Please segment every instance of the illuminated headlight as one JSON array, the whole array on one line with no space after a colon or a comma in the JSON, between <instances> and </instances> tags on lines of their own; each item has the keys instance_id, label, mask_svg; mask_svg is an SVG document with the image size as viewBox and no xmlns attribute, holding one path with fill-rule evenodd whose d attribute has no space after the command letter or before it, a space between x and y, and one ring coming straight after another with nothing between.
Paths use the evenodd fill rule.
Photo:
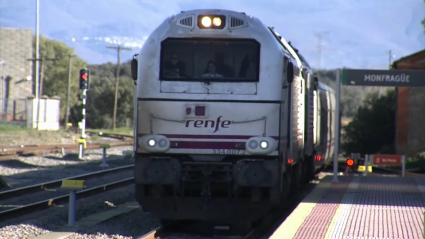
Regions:
<instances>
[{"instance_id":1,"label":"illuminated headlight","mask_svg":"<svg viewBox=\"0 0 425 239\"><path fill-rule=\"evenodd\" d=\"M139 138L138 142L139 148L140 148L146 152L165 152L169 150L170 146L170 141L165 136L161 135L146 135L140 138Z\"/></svg>"},{"instance_id":2,"label":"illuminated headlight","mask_svg":"<svg viewBox=\"0 0 425 239\"><path fill-rule=\"evenodd\" d=\"M207 16L204 16L201 21L202 25L205 27L210 27L211 25L211 18Z\"/></svg>"},{"instance_id":3,"label":"illuminated headlight","mask_svg":"<svg viewBox=\"0 0 425 239\"><path fill-rule=\"evenodd\" d=\"M156 144L155 140L154 139L150 139L148 142L148 144L150 147L154 147Z\"/></svg>"},{"instance_id":4,"label":"illuminated headlight","mask_svg":"<svg viewBox=\"0 0 425 239\"><path fill-rule=\"evenodd\" d=\"M214 26L220 26L222 22L220 18L218 17L214 17L212 22Z\"/></svg>"},{"instance_id":5,"label":"illuminated headlight","mask_svg":"<svg viewBox=\"0 0 425 239\"><path fill-rule=\"evenodd\" d=\"M198 15L197 24L200 29L222 29L225 27L226 23L226 16L224 15Z\"/></svg>"},{"instance_id":6,"label":"illuminated headlight","mask_svg":"<svg viewBox=\"0 0 425 239\"><path fill-rule=\"evenodd\" d=\"M268 145L267 141L263 141L260 143L260 147L263 149L265 149L269 146Z\"/></svg>"}]
</instances>

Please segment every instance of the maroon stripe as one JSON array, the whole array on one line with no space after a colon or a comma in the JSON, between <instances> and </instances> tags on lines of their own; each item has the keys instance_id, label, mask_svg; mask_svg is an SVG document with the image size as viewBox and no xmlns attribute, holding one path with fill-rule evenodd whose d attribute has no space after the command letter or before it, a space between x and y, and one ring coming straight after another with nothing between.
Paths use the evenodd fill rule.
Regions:
<instances>
[{"instance_id":1,"label":"maroon stripe","mask_svg":"<svg viewBox=\"0 0 425 239\"><path fill-rule=\"evenodd\" d=\"M245 142L202 142L196 141L198 142L184 141L171 141L170 144L170 148L176 148L197 149L241 149L241 150L245 149Z\"/></svg>"},{"instance_id":2,"label":"maroon stripe","mask_svg":"<svg viewBox=\"0 0 425 239\"><path fill-rule=\"evenodd\" d=\"M262 136L243 135L197 135L179 134L160 134L168 138L176 138L195 139L248 139L252 137L260 137ZM279 136L269 136L277 140L279 139ZM141 137L147 134L140 134L137 136Z\"/></svg>"}]
</instances>

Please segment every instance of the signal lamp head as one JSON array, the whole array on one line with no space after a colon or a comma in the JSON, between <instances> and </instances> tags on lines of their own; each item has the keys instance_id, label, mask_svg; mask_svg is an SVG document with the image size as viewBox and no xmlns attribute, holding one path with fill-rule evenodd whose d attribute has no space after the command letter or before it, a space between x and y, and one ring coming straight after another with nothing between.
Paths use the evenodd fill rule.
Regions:
<instances>
[{"instance_id":1,"label":"signal lamp head","mask_svg":"<svg viewBox=\"0 0 425 239\"><path fill-rule=\"evenodd\" d=\"M87 73L83 73L81 76L81 77L83 80L87 80Z\"/></svg>"},{"instance_id":2,"label":"signal lamp head","mask_svg":"<svg viewBox=\"0 0 425 239\"><path fill-rule=\"evenodd\" d=\"M348 165L350 167L354 165L354 160L350 158L346 160L347 167Z\"/></svg>"}]
</instances>

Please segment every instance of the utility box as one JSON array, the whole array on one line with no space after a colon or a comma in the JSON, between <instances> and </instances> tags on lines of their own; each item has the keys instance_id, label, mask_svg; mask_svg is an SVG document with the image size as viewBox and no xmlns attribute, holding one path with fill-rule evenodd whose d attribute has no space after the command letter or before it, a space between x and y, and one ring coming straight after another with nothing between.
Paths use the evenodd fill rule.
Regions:
<instances>
[{"instance_id":1,"label":"utility box","mask_svg":"<svg viewBox=\"0 0 425 239\"><path fill-rule=\"evenodd\" d=\"M57 97L50 99L45 96L38 100L30 97L27 101L27 128L37 128L37 126L39 130L60 130L60 99Z\"/></svg>"}]
</instances>

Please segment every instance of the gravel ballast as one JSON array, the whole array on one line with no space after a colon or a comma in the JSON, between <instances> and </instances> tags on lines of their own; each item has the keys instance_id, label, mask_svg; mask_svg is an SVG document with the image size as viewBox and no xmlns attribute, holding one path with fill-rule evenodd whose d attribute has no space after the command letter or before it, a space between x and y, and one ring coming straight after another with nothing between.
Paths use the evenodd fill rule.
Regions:
<instances>
[{"instance_id":1,"label":"gravel ballast","mask_svg":"<svg viewBox=\"0 0 425 239\"><path fill-rule=\"evenodd\" d=\"M130 212L111 219L96 225L84 229L65 238L67 239L88 238L121 238L125 239L136 238L141 235L145 234L158 227L160 224L159 220L154 218L140 208L138 208Z\"/></svg>"},{"instance_id":2,"label":"gravel ballast","mask_svg":"<svg viewBox=\"0 0 425 239\"><path fill-rule=\"evenodd\" d=\"M21 195L17 197L13 197L3 200L0 195L0 212L10 209L7 205L16 205L23 206L34 203L44 200L48 200L60 196L66 195L70 192L67 190L62 190L59 188L47 188L47 189L37 192ZM109 173L98 177L92 178L85 180L85 184L87 188L91 188L99 186L129 178L133 177L133 169L127 169L122 171Z\"/></svg>"},{"instance_id":3,"label":"gravel ballast","mask_svg":"<svg viewBox=\"0 0 425 239\"><path fill-rule=\"evenodd\" d=\"M0 238L27 238L30 236L35 236L48 233L67 224L68 216L68 205L63 205L63 207L58 207L52 208L6 221L0 223ZM81 233L74 233L70 238L130 238L128 233L131 233L131 228L138 231L132 232L133 234L139 232L142 234L151 230L160 225L159 220L145 212L140 207L127 214L117 217L119 221L113 218L103 223L83 229ZM112 205L119 205L128 202L134 201L134 186L130 185L119 189L114 190L90 197L81 199L77 201L77 220L95 213L102 212L113 209ZM117 235L128 236L126 237L121 237ZM96 236L97 232L101 233Z\"/></svg>"},{"instance_id":4,"label":"gravel ballast","mask_svg":"<svg viewBox=\"0 0 425 239\"><path fill-rule=\"evenodd\" d=\"M41 156L20 157L15 160L0 160L0 174L13 188L31 185L78 175L126 165L134 164L134 159L123 159L123 151L132 150L132 146L121 146L107 149L107 157L106 161L109 166L107 167L100 167L103 156L103 149L98 149L86 150L84 159L79 160L78 155L74 152L68 154L64 156L61 154L52 154Z\"/></svg>"}]
</instances>

